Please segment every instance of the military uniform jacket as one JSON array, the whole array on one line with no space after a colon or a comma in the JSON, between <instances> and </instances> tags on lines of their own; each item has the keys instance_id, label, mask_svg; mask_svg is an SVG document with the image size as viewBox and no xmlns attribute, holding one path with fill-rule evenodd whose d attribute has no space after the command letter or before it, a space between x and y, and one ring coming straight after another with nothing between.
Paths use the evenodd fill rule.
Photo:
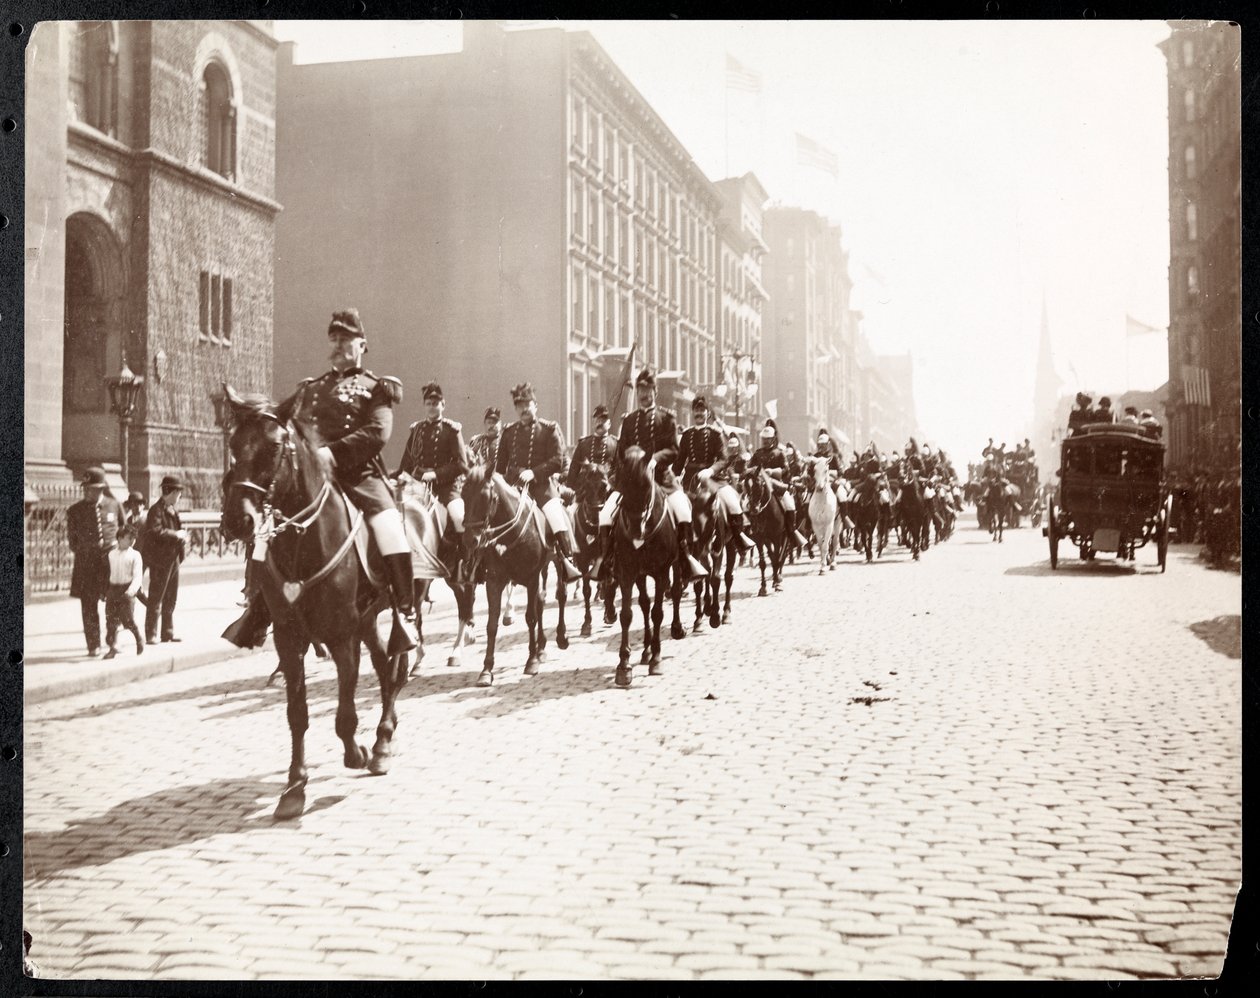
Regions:
<instances>
[{"instance_id":1,"label":"military uniform jacket","mask_svg":"<svg viewBox=\"0 0 1260 998\"><path fill-rule=\"evenodd\" d=\"M657 483L667 488L675 488L672 465L677 456L678 436L675 417L672 411L658 406L647 409L640 408L623 418L617 446L617 463L619 471L627 450L634 445L643 448L649 459L660 452L655 477Z\"/></svg>"},{"instance_id":2,"label":"military uniform jacket","mask_svg":"<svg viewBox=\"0 0 1260 998\"><path fill-rule=\"evenodd\" d=\"M812 455L812 459L822 458L826 460L829 469L833 471L838 475L844 474L841 467L839 457L832 451L827 453L817 453Z\"/></svg>"},{"instance_id":3,"label":"military uniform jacket","mask_svg":"<svg viewBox=\"0 0 1260 998\"><path fill-rule=\"evenodd\" d=\"M581 472L587 464L602 466L614 478L618 456L618 438L611 434L590 434L580 439L569 465L565 483L576 490Z\"/></svg>"},{"instance_id":4,"label":"military uniform jacket","mask_svg":"<svg viewBox=\"0 0 1260 998\"><path fill-rule=\"evenodd\" d=\"M455 493L459 479L470 470L460 424L443 416L436 420L422 420L411 424L409 438L398 470L420 479L427 470L436 472L435 491L444 502L448 502Z\"/></svg>"},{"instance_id":5,"label":"military uniform jacket","mask_svg":"<svg viewBox=\"0 0 1260 998\"><path fill-rule=\"evenodd\" d=\"M713 477L715 481L731 483L740 478L746 470L747 463L742 453L732 455L723 455L714 465L714 472Z\"/></svg>"},{"instance_id":6,"label":"military uniform jacket","mask_svg":"<svg viewBox=\"0 0 1260 998\"><path fill-rule=\"evenodd\" d=\"M145 525L137 544L146 565L164 565L176 561L182 561L185 554L183 543L177 535L177 531L183 529L179 513L160 499L150 507L146 518Z\"/></svg>"},{"instance_id":7,"label":"military uniform jacket","mask_svg":"<svg viewBox=\"0 0 1260 998\"><path fill-rule=\"evenodd\" d=\"M505 476L509 484L515 485L520 471L529 468L535 476L529 486L529 493L540 506L559 495L551 476L564 473L564 440L557 423L541 418L536 418L529 426L520 421L509 424L502 432L502 440L497 457L496 470Z\"/></svg>"},{"instance_id":8,"label":"military uniform jacket","mask_svg":"<svg viewBox=\"0 0 1260 998\"><path fill-rule=\"evenodd\" d=\"M492 472L496 469L498 453L502 442L502 432L491 437L486 431L473 436L469 441L468 450L470 459L487 468Z\"/></svg>"},{"instance_id":9,"label":"military uniform jacket","mask_svg":"<svg viewBox=\"0 0 1260 998\"><path fill-rule=\"evenodd\" d=\"M110 496L102 494L99 504L87 499L82 499L68 507L66 521L68 545L74 556L71 578L70 594L72 598L91 599L104 597L108 581L108 565L105 554L115 542L116 529L124 521L120 504Z\"/></svg>"},{"instance_id":10,"label":"military uniform jacket","mask_svg":"<svg viewBox=\"0 0 1260 998\"><path fill-rule=\"evenodd\" d=\"M763 469L769 472L771 477L781 481L785 480L787 472L787 462L785 453L781 446L761 446L753 453L749 461L749 467L753 469Z\"/></svg>"},{"instance_id":11,"label":"military uniform jacket","mask_svg":"<svg viewBox=\"0 0 1260 998\"><path fill-rule=\"evenodd\" d=\"M711 467L725 456L725 442L720 432L713 426L693 426L683 429L679 442L678 451L673 463L674 474L681 475L685 488L694 489L696 476L700 470Z\"/></svg>"}]
</instances>

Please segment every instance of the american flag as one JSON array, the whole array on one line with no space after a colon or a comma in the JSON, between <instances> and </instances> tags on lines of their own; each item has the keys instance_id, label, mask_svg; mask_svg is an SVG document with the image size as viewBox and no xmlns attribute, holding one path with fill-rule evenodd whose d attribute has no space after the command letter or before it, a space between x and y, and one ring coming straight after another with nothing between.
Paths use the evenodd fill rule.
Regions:
<instances>
[{"instance_id":1,"label":"american flag","mask_svg":"<svg viewBox=\"0 0 1260 998\"><path fill-rule=\"evenodd\" d=\"M796 132L797 156L800 164L817 168L829 173L833 178L838 178L838 162L837 155L806 136Z\"/></svg>"},{"instance_id":2,"label":"american flag","mask_svg":"<svg viewBox=\"0 0 1260 998\"><path fill-rule=\"evenodd\" d=\"M1181 369L1184 398L1187 404L1210 407L1211 401L1209 377L1207 369L1195 365L1183 364Z\"/></svg>"},{"instance_id":3,"label":"american flag","mask_svg":"<svg viewBox=\"0 0 1260 998\"><path fill-rule=\"evenodd\" d=\"M753 93L759 93L762 88L762 81L759 73L745 66L727 52L726 57L726 88Z\"/></svg>"}]
</instances>

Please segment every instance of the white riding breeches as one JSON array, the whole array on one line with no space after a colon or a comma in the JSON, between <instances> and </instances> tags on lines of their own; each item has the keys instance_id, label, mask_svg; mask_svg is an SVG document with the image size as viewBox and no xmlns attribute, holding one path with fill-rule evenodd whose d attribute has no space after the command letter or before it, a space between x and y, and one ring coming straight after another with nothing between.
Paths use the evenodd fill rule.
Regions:
<instances>
[{"instance_id":1,"label":"white riding breeches","mask_svg":"<svg viewBox=\"0 0 1260 998\"><path fill-rule=\"evenodd\" d=\"M409 554L411 550L405 534L402 516L395 507L381 511L366 520L382 555Z\"/></svg>"},{"instance_id":2,"label":"white riding breeches","mask_svg":"<svg viewBox=\"0 0 1260 998\"><path fill-rule=\"evenodd\" d=\"M609 496L601 508L598 515L598 525L601 527L610 527L621 499L621 494L615 490L610 492Z\"/></svg>"},{"instance_id":3,"label":"white riding breeches","mask_svg":"<svg viewBox=\"0 0 1260 998\"><path fill-rule=\"evenodd\" d=\"M462 532L464 528L464 521L465 509L464 502L461 496L455 496L446 505L446 509L449 516L450 524L451 528L457 532Z\"/></svg>"},{"instance_id":4,"label":"white riding breeches","mask_svg":"<svg viewBox=\"0 0 1260 998\"><path fill-rule=\"evenodd\" d=\"M716 499L721 502L731 516L742 514L740 495L730 483L721 483L716 492Z\"/></svg>"},{"instance_id":5,"label":"white riding breeches","mask_svg":"<svg viewBox=\"0 0 1260 998\"><path fill-rule=\"evenodd\" d=\"M780 493L780 501L785 512L793 512L797 509L794 494L789 490Z\"/></svg>"},{"instance_id":6,"label":"white riding breeches","mask_svg":"<svg viewBox=\"0 0 1260 998\"><path fill-rule=\"evenodd\" d=\"M547 522L554 534L558 534L571 532L571 526L566 509L560 497L553 497L542 506L542 511Z\"/></svg>"},{"instance_id":7,"label":"white riding breeches","mask_svg":"<svg viewBox=\"0 0 1260 998\"><path fill-rule=\"evenodd\" d=\"M676 522L680 524L688 524L692 522L692 512L690 502L685 492L680 489L666 495L666 502L673 514Z\"/></svg>"}]
</instances>

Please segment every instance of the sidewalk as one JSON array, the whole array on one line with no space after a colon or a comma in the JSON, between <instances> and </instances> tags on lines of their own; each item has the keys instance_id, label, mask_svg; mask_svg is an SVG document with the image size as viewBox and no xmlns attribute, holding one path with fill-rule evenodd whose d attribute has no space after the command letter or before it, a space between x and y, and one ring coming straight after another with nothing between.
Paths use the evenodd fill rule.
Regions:
<instances>
[{"instance_id":1,"label":"sidewalk","mask_svg":"<svg viewBox=\"0 0 1260 998\"><path fill-rule=\"evenodd\" d=\"M175 632L181 642L150 645L137 656L133 637L123 631L118 638L119 657L111 660L87 657L79 601L67 597L29 602L24 606L24 686L27 705L85 692L91 692L164 674L256 654L275 659L271 636L261 649L238 649L221 637L223 630L240 615L241 579L237 578L181 584L175 615ZM439 631L454 630L454 600L444 585L433 586L435 604L425 607L425 634L431 638ZM143 633L145 608L136 602L136 621ZM479 598L478 608L484 621L484 601ZM102 640L105 610L101 604Z\"/></svg>"}]
</instances>

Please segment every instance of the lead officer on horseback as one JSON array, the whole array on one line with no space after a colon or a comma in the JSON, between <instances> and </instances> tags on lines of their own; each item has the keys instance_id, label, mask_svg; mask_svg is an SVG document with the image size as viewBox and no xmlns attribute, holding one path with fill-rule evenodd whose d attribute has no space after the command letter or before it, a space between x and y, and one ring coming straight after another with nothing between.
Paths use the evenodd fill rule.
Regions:
<instances>
[{"instance_id":1,"label":"lead officer on horseback","mask_svg":"<svg viewBox=\"0 0 1260 998\"><path fill-rule=\"evenodd\" d=\"M510 483L526 486L532 498L541 509L552 532L554 547L567 583L582 577L572 561L574 550L568 517L553 477L564 472L564 438L557 423L538 416L535 392L530 382L515 385L511 392L518 419L503 430L502 441L497 454L496 469Z\"/></svg>"},{"instance_id":2,"label":"lead officer on horseback","mask_svg":"<svg viewBox=\"0 0 1260 998\"><path fill-rule=\"evenodd\" d=\"M357 308L334 312L328 330L331 369L321 376L302 380L294 394L277 406L276 415L281 423L291 420L321 443L316 454L328 475L364 516L386 565L391 602L397 613L398 639L391 638L391 655L417 646L412 588L412 558L401 517L390 490L381 453L391 436L393 421L392 407L402 401L403 388L398 378L377 376L361 366L368 345ZM260 592L253 593L244 615L224 632L224 638L241 647L260 646L271 618Z\"/></svg>"},{"instance_id":3,"label":"lead officer on horseback","mask_svg":"<svg viewBox=\"0 0 1260 998\"><path fill-rule=\"evenodd\" d=\"M464 504L459 492L460 479L469 471L468 455L459 423L444 416L445 402L441 386L431 381L421 389L427 417L411 424L409 438L396 477L405 480L409 478L429 485L437 502L446 512L447 524L441 542L441 556L451 579L458 582L462 565L464 517Z\"/></svg>"},{"instance_id":4,"label":"lead officer on horseback","mask_svg":"<svg viewBox=\"0 0 1260 998\"><path fill-rule=\"evenodd\" d=\"M684 585L706 576L703 566L690 554L692 513L690 501L674 477L672 466L678 451L678 435L675 418L671 410L656 405L657 391L656 377L650 368L645 367L635 378L635 388L639 408L623 418L618 440L615 469L618 476L627 451L632 447L640 447L648 457L655 481L662 489L677 526L679 561L683 567ZM608 578L613 545L613 518L620 504L621 491L613 490L599 513L599 528L601 539L601 552L593 569L597 579L602 581Z\"/></svg>"}]
</instances>

